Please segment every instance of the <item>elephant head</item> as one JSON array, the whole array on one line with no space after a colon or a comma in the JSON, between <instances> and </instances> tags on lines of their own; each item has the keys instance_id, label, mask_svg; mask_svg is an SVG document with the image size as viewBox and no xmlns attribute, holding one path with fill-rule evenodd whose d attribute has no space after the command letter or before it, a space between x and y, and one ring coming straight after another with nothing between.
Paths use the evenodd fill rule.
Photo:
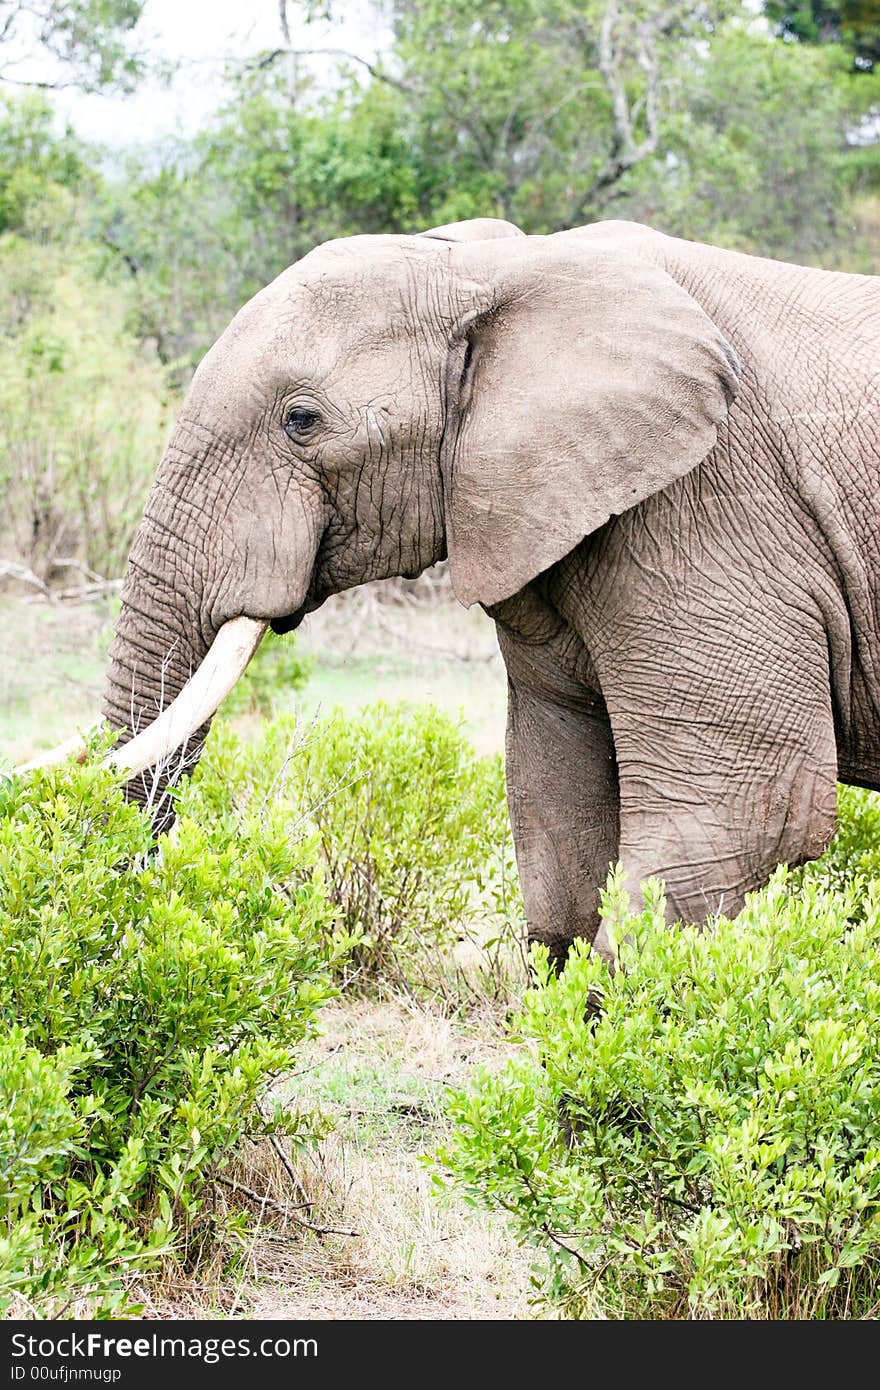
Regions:
<instances>
[{"instance_id":1,"label":"elephant head","mask_svg":"<svg viewBox=\"0 0 880 1390\"><path fill-rule=\"evenodd\" d=\"M113 727L130 733L146 726L181 691L229 621L243 617L285 633L330 595L369 580L417 573L448 554L456 594L466 604L495 605L568 553L584 536L697 465L709 452L736 385L735 357L710 318L663 269L635 253L626 237L525 237L508 223L477 221L412 236L356 236L317 247L246 304L200 364L160 467L131 553L107 683L105 714ZM196 757L213 704L200 705L188 755Z\"/></svg>"}]
</instances>

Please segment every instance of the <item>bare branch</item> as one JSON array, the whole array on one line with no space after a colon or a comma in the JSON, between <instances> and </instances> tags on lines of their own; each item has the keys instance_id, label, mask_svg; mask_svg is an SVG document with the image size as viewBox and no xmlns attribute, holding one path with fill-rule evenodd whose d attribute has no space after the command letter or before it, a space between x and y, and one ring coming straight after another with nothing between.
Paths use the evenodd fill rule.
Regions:
<instances>
[{"instance_id":1,"label":"bare branch","mask_svg":"<svg viewBox=\"0 0 880 1390\"><path fill-rule=\"evenodd\" d=\"M268 51L244 66L243 71L258 71L267 69L283 57L297 58L319 56L337 57L354 63L365 69L374 80L381 82L410 97L424 97L424 90L400 79L366 59L348 50L334 47L307 49L296 49L280 47ZM484 168L494 169L493 152L484 134L477 129L473 123L465 118L459 100L440 88L439 93L448 113L473 138Z\"/></svg>"},{"instance_id":2,"label":"bare branch","mask_svg":"<svg viewBox=\"0 0 880 1390\"><path fill-rule=\"evenodd\" d=\"M118 592L122 584L122 580L107 579L95 574L77 561L64 559L51 562L54 568L75 568L82 573L87 582L75 587L54 588L44 581L27 566L11 562L0 563L0 584L5 580L11 580L37 590L35 594L21 597L22 603L47 601L51 604L58 602L77 602L103 595Z\"/></svg>"},{"instance_id":3,"label":"bare branch","mask_svg":"<svg viewBox=\"0 0 880 1390\"><path fill-rule=\"evenodd\" d=\"M119 256L134 278L138 278L141 272L141 268L134 258L114 240L109 231L105 229L101 234L101 240L115 255Z\"/></svg>"},{"instance_id":4,"label":"bare branch","mask_svg":"<svg viewBox=\"0 0 880 1390\"><path fill-rule=\"evenodd\" d=\"M598 64L611 98L613 121L613 131L609 158L584 194L579 198L566 219L557 229L577 224L591 208L610 200L614 187L626 172L655 153L659 144L659 101L660 87L659 64L656 43L658 35L666 33L676 20L671 10L637 24L635 36L635 59L645 78L645 92L630 105L623 69L623 45L618 35L619 13L616 0L609 0L600 26ZM645 135L640 141L635 137L635 122L643 106L645 119Z\"/></svg>"},{"instance_id":5,"label":"bare branch","mask_svg":"<svg viewBox=\"0 0 880 1390\"><path fill-rule=\"evenodd\" d=\"M29 567L11 562L0 565L0 580L11 579L35 588L51 602L55 597L47 584L36 575Z\"/></svg>"},{"instance_id":6,"label":"bare branch","mask_svg":"<svg viewBox=\"0 0 880 1390\"><path fill-rule=\"evenodd\" d=\"M21 10L21 5L16 5L7 15L0 31L0 43L4 42L8 37Z\"/></svg>"},{"instance_id":7,"label":"bare branch","mask_svg":"<svg viewBox=\"0 0 880 1390\"><path fill-rule=\"evenodd\" d=\"M612 150L612 160L624 162L633 160L634 146L630 112L623 79L619 65L619 54L615 46L615 25L618 19L616 0L610 0L604 15L600 29L598 67L604 78L611 97L614 122L614 130Z\"/></svg>"},{"instance_id":8,"label":"bare branch","mask_svg":"<svg viewBox=\"0 0 880 1390\"><path fill-rule=\"evenodd\" d=\"M34 90L59 91L68 89L77 85L75 82L35 80L28 80L16 78L9 76L7 71L0 67L0 83L14 85Z\"/></svg>"},{"instance_id":9,"label":"bare branch","mask_svg":"<svg viewBox=\"0 0 880 1390\"><path fill-rule=\"evenodd\" d=\"M279 19L282 35L287 46L291 47L291 39L287 11L287 0L279 0Z\"/></svg>"},{"instance_id":10,"label":"bare branch","mask_svg":"<svg viewBox=\"0 0 880 1390\"><path fill-rule=\"evenodd\" d=\"M128 47L128 37L139 21L145 0L138 0L134 7L102 5L96 0L71 5L52 0L0 0L0 43L5 59L0 69L0 82L34 90L59 91L73 88L93 92L116 88L131 90L129 63L142 70L145 54ZM13 76L12 70L33 61L40 52L46 52L61 65L60 71L69 75L49 80ZM13 58L9 51L13 44L18 51Z\"/></svg>"},{"instance_id":11,"label":"bare branch","mask_svg":"<svg viewBox=\"0 0 880 1390\"><path fill-rule=\"evenodd\" d=\"M282 57L302 57L323 56L336 57L353 62L363 67L375 80L383 82L408 95L416 95L416 89L388 73L367 60L348 50L333 47L308 49L294 49L288 46L273 49L268 51L244 66L244 71L259 71L270 67Z\"/></svg>"},{"instance_id":12,"label":"bare branch","mask_svg":"<svg viewBox=\"0 0 880 1390\"><path fill-rule=\"evenodd\" d=\"M645 109L645 119L648 135L639 148L644 151L643 157L656 151L659 140L659 76L656 46L653 42L649 24L646 22L639 25L637 32L638 50L637 60L646 76Z\"/></svg>"}]
</instances>

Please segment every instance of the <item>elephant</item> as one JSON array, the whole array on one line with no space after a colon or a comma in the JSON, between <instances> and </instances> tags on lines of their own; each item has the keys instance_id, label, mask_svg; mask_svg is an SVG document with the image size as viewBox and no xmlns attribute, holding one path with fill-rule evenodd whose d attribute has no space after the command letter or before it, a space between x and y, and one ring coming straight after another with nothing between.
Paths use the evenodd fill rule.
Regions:
<instances>
[{"instance_id":1,"label":"elephant","mask_svg":"<svg viewBox=\"0 0 880 1390\"><path fill-rule=\"evenodd\" d=\"M509 683L506 752L509 809L530 938L545 943L558 966L577 937L613 958L598 906L610 863L620 861L633 894L649 875L664 879L670 916L699 924L721 910L732 916L781 861L796 864L820 854L834 831L837 780L880 790L880 278L801 267L675 238L643 225L609 220L541 237L499 220L478 219L413 235L356 235L319 245L246 303L200 363L167 446L132 547L109 664L103 713L123 741L152 720L233 629L241 649L230 685L266 627L290 632L331 595L373 579L414 575L447 557L457 599L482 606L494 621ZM166 819L169 769L127 784ZM188 761L197 757L217 696L189 719Z\"/></svg>"}]
</instances>

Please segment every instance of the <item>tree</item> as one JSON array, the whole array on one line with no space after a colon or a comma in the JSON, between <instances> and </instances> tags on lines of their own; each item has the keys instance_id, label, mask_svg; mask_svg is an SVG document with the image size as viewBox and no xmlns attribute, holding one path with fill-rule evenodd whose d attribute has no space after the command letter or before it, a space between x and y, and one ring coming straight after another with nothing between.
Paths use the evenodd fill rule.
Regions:
<instances>
[{"instance_id":1,"label":"tree","mask_svg":"<svg viewBox=\"0 0 880 1390\"><path fill-rule=\"evenodd\" d=\"M28 93L11 99L0 96L0 232L15 231L44 240L59 235L75 215L77 194L88 188L94 190L96 176L89 164L86 150L69 128L57 133L52 108L42 93Z\"/></svg>"},{"instance_id":2,"label":"tree","mask_svg":"<svg viewBox=\"0 0 880 1390\"><path fill-rule=\"evenodd\" d=\"M311 106L290 104L283 75L265 71L239 81L232 100L194 141L174 143L162 151L159 172L154 150L143 164L133 161L124 182L106 187L100 221L100 238L135 280L140 335L154 341L165 364L176 364L185 376L242 303L321 240L358 232L408 229L419 221L417 173L396 100L382 84L338 92Z\"/></svg>"},{"instance_id":3,"label":"tree","mask_svg":"<svg viewBox=\"0 0 880 1390\"><path fill-rule=\"evenodd\" d=\"M0 81L25 86L47 89L77 86L88 92L112 89L131 90L143 69L143 57L132 49L131 37L142 16L145 0L0 0ZM37 51L49 56L55 70L53 77L37 79L21 75L21 65Z\"/></svg>"},{"instance_id":4,"label":"tree","mask_svg":"<svg viewBox=\"0 0 880 1390\"><path fill-rule=\"evenodd\" d=\"M182 379L242 302L319 241L355 232L414 231L429 224L480 215L508 216L528 232L542 233L608 216L635 217L676 233L795 260L837 259L866 269L852 231L851 195L871 185L878 149L867 114L875 97L876 78L852 75L842 45L812 46L778 40L752 11L726 0L729 14L677 0L488 0L394 0L392 49L379 58L341 53L335 91L310 83L308 29L294 29L286 6L280 45L241 64L223 110L195 140L177 142L131 166L125 181L104 190L100 238L134 282L138 329ZM851 139L863 127L865 142Z\"/></svg>"},{"instance_id":5,"label":"tree","mask_svg":"<svg viewBox=\"0 0 880 1390\"><path fill-rule=\"evenodd\" d=\"M864 149L847 144L847 134L856 126L870 92L849 74L847 57L840 49L805 48L781 42L741 23L729 23L720 27L701 53L683 69L667 106L659 155L642 168L619 203L622 213L653 223L672 233L795 261L822 262L850 236L850 198L868 178L862 155L868 153L877 162L877 145Z\"/></svg>"},{"instance_id":6,"label":"tree","mask_svg":"<svg viewBox=\"0 0 880 1390\"><path fill-rule=\"evenodd\" d=\"M852 55L853 66L856 71L872 71L880 61L880 5L877 0L843 0L838 4L823 0L765 0L764 11L782 37L808 44L842 44Z\"/></svg>"},{"instance_id":7,"label":"tree","mask_svg":"<svg viewBox=\"0 0 880 1390\"><path fill-rule=\"evenodd\" d=\"M401 121L407 131L420 172L421 202L432 205L441 217L469 216L476 210L514 218L531 230L547 231L595 216L616 194L617 186L630 170L658 150L664 83L681 50L712 32L717 0L695 7L686 0L634 0L488 0L476 7L468 0L392 0L393 50L386 60L369 62L359 55L339 54L397 94ZM281 4L285 43L260 57L259 67L325 50L291 46L287 4Z\"/></svg>"},{"instance_id":8,"label":"tree","mask_svg":"<svg viewBox=\"0 0 880 1390\"><path fill-rule=\"evenodd\" d=\"M492 0L475 7L467 0L392 0L393 48L386 58L359 65L373 87L381 82L395 98L412 153L420 216L431 221L490 213L510 217L527 231L544 232L611 215L641 218L679 232L798 258L820 258L840 236L849 193L876 182L877 142L871 114L879 92L870 76L852 80L843 44L807 47L769 34L752 6L724 0L699 6L679 0Z\"/></svg>"}]
</instances>

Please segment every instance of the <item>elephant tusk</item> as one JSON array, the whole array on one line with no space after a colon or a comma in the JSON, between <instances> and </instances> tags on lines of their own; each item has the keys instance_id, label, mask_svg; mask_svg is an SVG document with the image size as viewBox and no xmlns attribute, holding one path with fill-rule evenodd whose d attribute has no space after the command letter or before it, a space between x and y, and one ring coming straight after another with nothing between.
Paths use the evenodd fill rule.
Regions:
<instances>
[{"instance_id":1,"label":"elephant tusk","mask_svg":"<svg viewBox=\"0 0 880 1390\"><path fill-rule=\"evenodd\" d=\"M201 664L174 700L150 725L121 748L106 754L103 764L132 777L166 760L204 723L211 717L245 670L269 624L242 616L228 621L221 628Z\"/></svg>"},{"instance_id":2,"label":"elephant tusk","mask_svg":"<svg viewBox=\"0 0 880 1390\"><path fill-rule=\"evenodd\" d=\"M21 775L31 771L61 763L76 755L79 762L84 760L87 748L87 738L97 729L98 725L94 724L84 734L78 733L54 748L43 753L23 764L16 766L13 770L14 775Z\"/></svg>"},{"instance_id":3,"label":"elephant tusk","mask_svg":"<svg viewBox=\"0 0 880 1390\"><path fill-rule=\"evenodd\" d=\"M120 748L107 754L102 765L131 777L167 760L194 732L211 717L245 670L266 630L268 623L241 616L230 620L223 625L201 664L169 706L145 729ZM77 753L83 758L86 746L83 736L77 736L33 760L14 769L16 775L60 762Z\"/></svg>"}]
</instances>

